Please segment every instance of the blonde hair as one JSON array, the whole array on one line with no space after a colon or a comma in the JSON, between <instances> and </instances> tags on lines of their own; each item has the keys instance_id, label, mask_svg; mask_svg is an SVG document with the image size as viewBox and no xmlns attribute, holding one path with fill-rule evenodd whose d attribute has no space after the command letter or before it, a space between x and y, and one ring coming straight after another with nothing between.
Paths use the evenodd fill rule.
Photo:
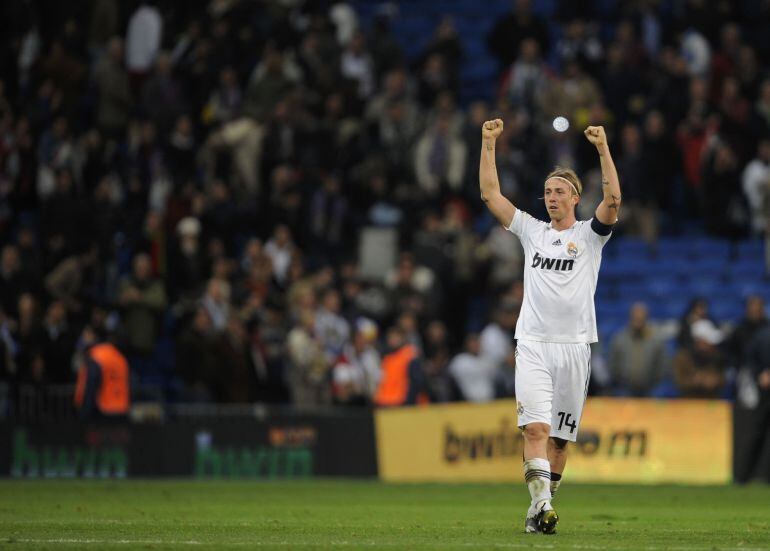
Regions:
<instances>
[{"instance_id":1,"label":"blonde hair","mask_svg":"<svg viewBox=\"0 0 770 551\"><path fill-rule=\"evenodd\" d=\"M565 180L570 184L573 189L573 193L577 193L579 198L582 194L583 188L581 180L577 175L574 170L567 168L556 166L547 176L545 180L547 182L549 179L554 178Z\"/></svg>"}]
</instances>

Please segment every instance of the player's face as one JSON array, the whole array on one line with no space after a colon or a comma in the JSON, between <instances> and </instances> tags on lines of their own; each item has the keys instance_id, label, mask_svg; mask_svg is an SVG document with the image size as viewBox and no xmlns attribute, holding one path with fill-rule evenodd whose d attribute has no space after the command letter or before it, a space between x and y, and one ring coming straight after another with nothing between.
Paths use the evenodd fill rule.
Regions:
<instances>
[{"instance_id":1,"label":"player's face","mask_svg":"<svg viewBox=\"0 0 770 551\"><path fill-rule=\"evenodd\" d=\"M546 181L544 191L544 199L546 208L551 219L558 221L570 216L574 211L574 205L577 204L578 198L573 192L569 184L560 179L552 178Z\"/></svg>"}]
</instances>

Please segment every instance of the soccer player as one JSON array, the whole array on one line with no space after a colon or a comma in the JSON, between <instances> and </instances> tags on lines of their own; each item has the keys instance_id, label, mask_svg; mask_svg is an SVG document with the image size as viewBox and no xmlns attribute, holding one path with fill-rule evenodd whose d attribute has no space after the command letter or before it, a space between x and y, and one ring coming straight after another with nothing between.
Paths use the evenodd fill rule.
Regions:
<instances>
[{"instance_id":1,"label":"soccer player","mask_svg":"<svg viewBox=\"0 0 770 551\"><path fill-rule=\"evenodd\" d=\"M495 144L503 129L503 120L497 119L483 123L479 177L481 197L497 220L520 239L525 252L524 296L515 336L517 340L515 381L518 421L524 436L524 475L532 500L525 519L525 532L554 534L559 519L550 502L560 483L567 459L567 441L575 442L590 378L590 344L597 341L594 298L602 250L617 220L621 197L618 175L611 156L603 126L589 126L583 134L596 147L601 163L603 198L590 221L576 221L575 209L581 197L582 183L573 170L557 167L545 178L544 199L551 223L543 222L516 208L501 192L495 164Z\"/></svg>"}]
</instances>

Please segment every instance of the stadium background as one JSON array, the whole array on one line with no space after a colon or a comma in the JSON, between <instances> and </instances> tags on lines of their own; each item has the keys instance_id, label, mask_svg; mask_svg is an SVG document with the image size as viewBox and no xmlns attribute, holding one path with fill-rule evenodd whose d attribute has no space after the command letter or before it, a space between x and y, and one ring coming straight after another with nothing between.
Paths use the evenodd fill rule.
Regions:
<instances>
[{"instance_id":1,"label":"stadium background","mask_svg":"<svg viewBox=\"0 0 770 551\"><path fill-rule=\"evenodd\" d=\"M766 250L770 177L770 5L765 2L640 1L636 2L513 2L487 1L349 2L28 2L9 0L0 7L2 54L0 61L0 307L0 433L3 476L179 475L249 476L374 475L383 467L381 419L397 412L369 410L377 400L379 360L390 352L387 334L394 327L421 351L408 400L437 403L511 398L514 361L510 343L521 298L522 255L515 238L495 226L479 199L476 174L482 120L498 116L507 122L497 155L502 189L519 206L545 219L539 199L543 176L556 164L575 166L587 186L578 217L589 218L598 201L599 175L595 155L579 133L589 123L607 127L625 195L621 222L606 249L596 298L601 343L594 347L591 396L629 397L612 403L632 410L626 432L631 440L647 403L630 397L724 400L694 402L688 421L702 417L700 408L728 407L729 413L701 429L725 462L711 481L768 477L770 462L754 444L765 431L768 394L757 386L762 344L770 339L763 302L770 298ZM87 329L112 339L130 361L132 414L107 427L72 407L74 383L85 349ZM630 306L644 302L652 321L639 333L625 332ZM646 429L651 443L676 414L677 402L654 402L664 409L661 423ZM572 122L568 132L556 133L550 122L560 114ZM463 405L427 407L417 415L441 415ZM496 432L498 418L467 430ZM516 454L507 453L504 468L516 469ZM677 448L677 438L668 435L663 446Z\"/></svg>"}]
</instances>

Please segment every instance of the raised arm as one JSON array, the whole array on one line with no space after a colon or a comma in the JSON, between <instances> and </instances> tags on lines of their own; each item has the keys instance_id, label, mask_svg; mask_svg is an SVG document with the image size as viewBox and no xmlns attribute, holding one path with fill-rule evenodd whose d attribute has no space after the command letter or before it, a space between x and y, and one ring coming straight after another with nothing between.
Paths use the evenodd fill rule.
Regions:
<instances>
[{"instance_id":1,"label":"raised arm","mask_svg":"<svg viewBox=\"0 0 770 551\"><path fill-rule=\"evenodd\" d=\"M503 121L499 119L485 122L482 126L482 145L480 158L479 175L481 198L498 221L506 228L511 224L516 208L501 192L495 162L495 148L496 140L503 130Z\"/></svg>"},{"instance_id":2,"label":"raised arm","mask_svg":"<svg viewBox=\"0 0 770 551\"><path fill-rule=\"evenodd\" d=\"M603 126L589 126L584 132L585 136L596 148L600 158L602 181L603 199L595 211L595 218L604 225L612 225L617 222L619 209L621 204L621 194L618 174L610 153L605 132Z\"/></svg>"}]
</instances>

